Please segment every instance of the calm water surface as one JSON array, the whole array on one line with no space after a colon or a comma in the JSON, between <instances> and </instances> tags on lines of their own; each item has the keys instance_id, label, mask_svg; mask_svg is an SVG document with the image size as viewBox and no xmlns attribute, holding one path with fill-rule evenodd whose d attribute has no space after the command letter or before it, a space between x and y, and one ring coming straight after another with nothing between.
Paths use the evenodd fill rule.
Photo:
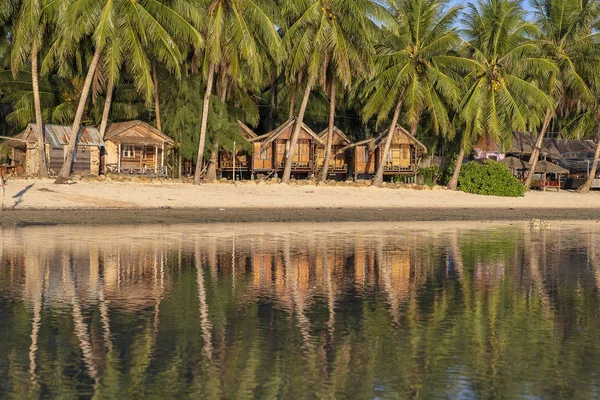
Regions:
<instances>
[{"instance_id":1,"label":"calm water surface","mask_svg":"<svg viewBox=\"0 0 600 400\"><path fill-rule=\"evenodd\" d=\"M532 231L524 224L489 225L483 224L456 227L412 224L312 225L249 225L109 227L53 227L0 230L0 398L105 398L109 399L252 398L312 399L317 398L592 398L600 396L600 227L596 225L557 225L542 231Z\"/></svg>"}]
</instances>

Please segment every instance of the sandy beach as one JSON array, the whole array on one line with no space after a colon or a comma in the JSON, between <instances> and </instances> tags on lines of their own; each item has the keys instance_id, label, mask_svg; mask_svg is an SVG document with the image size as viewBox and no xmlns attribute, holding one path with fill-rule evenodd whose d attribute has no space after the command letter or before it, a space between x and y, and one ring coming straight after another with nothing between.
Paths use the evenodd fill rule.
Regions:
<instances>
[{"instance_id":1,"label":"sandy beach","mask_svg":"<svg viewBox=\"0 0 600 400\"><path fill-rule=\"evenodd\" d=\"M177 183L74 182L68 185L54 185L52 180L10 180L7 184L4 199L5 210L0 214L0 223L4 225L25 224L110 224L212 222L273 222L286 221L305 222L328 221L429 221L476 220L521 220L535 218L558 220L581 220L600 219L600 192L583 195L566 191L556 192L531 192L522 198L506 198L474 195L444 190L420 190L365 187L259 184L252 182L193 185Z\"/></svg>"}]
</instances>

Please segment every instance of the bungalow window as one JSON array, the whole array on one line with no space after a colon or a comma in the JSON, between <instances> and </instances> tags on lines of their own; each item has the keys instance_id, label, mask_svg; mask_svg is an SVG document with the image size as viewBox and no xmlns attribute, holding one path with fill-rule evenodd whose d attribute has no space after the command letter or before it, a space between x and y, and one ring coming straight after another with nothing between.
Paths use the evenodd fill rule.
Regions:
<instances>
[{"instance_id":1,"label":"bungalow window","mask_svg":"<svg viewBox=\"0 0 600 400\"><path fill-rule=\"evenodd\" d=\"M368 161L369 159L369 153L368 146L363 146L363 159L364 161Z\"/></svg>"},{"instance_id":2,"label":"bungalow window","mask_svg":"<svg viewBox=\"0 0 600 400\"><path fill-rule=\"evenodd\" d=\"M123 149L123 157L126 158L133 158L135 157L135 153L134 146L124 146Z\"/></svg>"},{"instance_id":3,"label":"bungalow window","mask_svg":"<svg viewBox=\"0 0 600 400\"><path fill-rule=\"evenodd\" d=\"M265 160L270 158L269 155L269 149L265 146L266 147L262 148L261 149L259 157L260 159Z\"/></svg>"},{"instance_id":4,"label":"bungalow window","mask_svg":"<svg viewBox=\"0 0 600 400\"><path fill-rule=\"evenodd\" d=\"M141 157L142 159L146 159L147 157L147 151L146 146L142 146L141 151Z\"/></svg>"}]
</instances>

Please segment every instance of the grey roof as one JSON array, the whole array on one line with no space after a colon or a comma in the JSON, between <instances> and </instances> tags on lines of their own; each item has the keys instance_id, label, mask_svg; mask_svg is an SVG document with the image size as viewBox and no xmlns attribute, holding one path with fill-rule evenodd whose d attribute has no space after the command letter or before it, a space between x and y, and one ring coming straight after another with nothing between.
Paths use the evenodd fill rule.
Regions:
<instances>
[{"instance_id":1,"label":"grey roof","mask_svg":"<svg viewBox=\"0 0 600 400\"><path fill-rule=\"evenodd\" d=\"M537 162L535 170L536 173L548 173L567 174L570 172L569 170L545 160L542 160Z\"/></svg>"},{"instance_id":2,"label":"grey roof","mask_svg":"<svg viewBox=\"0 0 600 400\"><path fill-rule=\"evenodd\" d=\"M500 162L504 164L509 168L515 170L528 170L531 168L531 164L525 161L515 157L507 157L503 159Z\"/></svg>"},{"instance_id":3,"label":"grey roof","mask_svg":"<svg viewBox=\"0 0 600 400\"><path fill-rule=\"evenodd\" d=\"M71 126L65 126L49 124L44 125L45 142L51 145L52 148L60 148L69 143L69 138L71 131ZM102 147L104 146L104 142L98 130L94 127L87 127L81 126L78 135L78 146L95 146ZM30 142L35 142L37 139L37 124L30 123L22 134L24 139Z\"/></svg>"}]
</instances>

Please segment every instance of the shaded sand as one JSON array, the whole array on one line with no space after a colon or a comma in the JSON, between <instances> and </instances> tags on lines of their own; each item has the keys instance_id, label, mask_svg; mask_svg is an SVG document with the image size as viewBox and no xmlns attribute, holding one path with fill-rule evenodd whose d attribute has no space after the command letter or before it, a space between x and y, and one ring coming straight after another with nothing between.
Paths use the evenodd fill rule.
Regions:
<instances>
[{"instance_id":1,"label":"shaded sand","mask_svg":"<svg viewBox=\"0 0 600 400\"><path fill-rule=\"evenodd\" d=\"M501 220L521 220L535 217L558 220L600 219L600 192L585 195L569 192L532 192L521 198L506 198L474 195L443 190L422 190L334 186L289 186L251 183L190 185L186 184L150 184L110 182L86 183L81 182L68 185L54 185L52 180L17 180L8 182L4 202L9 211L1 212L0 221L3 225L19 223L64 223L87 224L212 222L345 221Z\"/></svg>"}]
</instances>

